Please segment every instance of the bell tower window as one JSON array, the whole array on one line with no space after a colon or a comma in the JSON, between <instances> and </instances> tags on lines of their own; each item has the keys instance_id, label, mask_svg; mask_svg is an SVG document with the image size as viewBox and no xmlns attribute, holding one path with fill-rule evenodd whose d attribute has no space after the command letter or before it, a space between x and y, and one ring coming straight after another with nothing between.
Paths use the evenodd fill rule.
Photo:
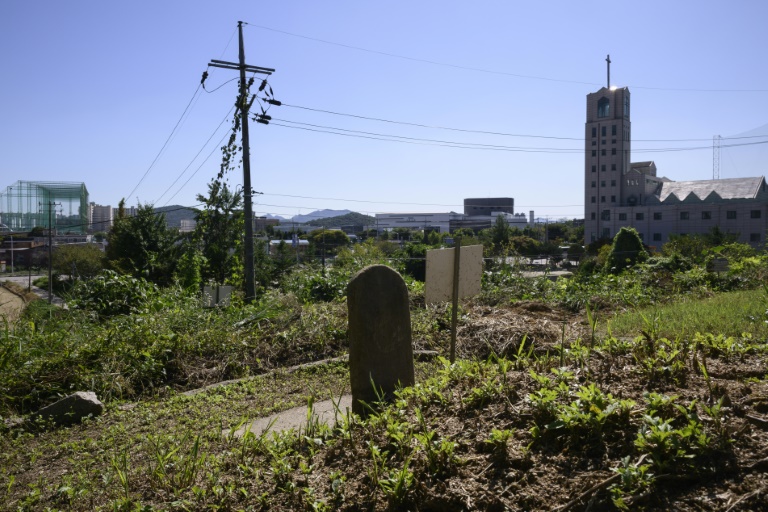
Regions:
<instances>
[{"instance_id":1,"label":"bell tower window","mask_svg":"<svg viewBox=\"0 0 768 512\"><path fill-rule=\"evenodd\" d=\"M608 98L602 97L598 102L598 118L604 118L610 116L610 102Z\"/></svg>"}]
</instances>

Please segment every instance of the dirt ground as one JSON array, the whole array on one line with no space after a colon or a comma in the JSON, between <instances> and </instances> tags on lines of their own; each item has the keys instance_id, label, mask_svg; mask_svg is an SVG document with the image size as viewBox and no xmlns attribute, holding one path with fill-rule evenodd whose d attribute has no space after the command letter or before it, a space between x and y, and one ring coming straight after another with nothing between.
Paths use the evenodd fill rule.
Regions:
<instances>
[{"instance_id":1,"label":"dirt ground","mask_svg":"<svg viewBox=\"0 0 768 512\"><path fill-rule=\"evenodd\" d=\"M11 323L13 323L19 316L23 310L25 305L24 300L20 297L2 286L0 286L0 319L4 319Z\"/></svg>"}]
</instances>

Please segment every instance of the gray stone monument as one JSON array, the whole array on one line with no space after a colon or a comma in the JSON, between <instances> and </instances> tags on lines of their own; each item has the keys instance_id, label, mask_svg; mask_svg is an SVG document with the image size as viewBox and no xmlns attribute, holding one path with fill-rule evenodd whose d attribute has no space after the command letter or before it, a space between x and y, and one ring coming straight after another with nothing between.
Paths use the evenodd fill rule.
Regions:
<instances>
[{"instance_id":1,"label":"gray stone monument","mask_svg":"<svg viewBox=\"0 0 768 512\"><path fill-rule=\"evenodd\" d=\"M397 388L411 386L415 382L409 305L407 288L401 276L394 270L384 265L374 265L365 268L352 278L347 289L348 312L349 358L353 412L365 416L368 411L361 401L371 405L378 400L379 394L383 393L385 399L389 399Z\"/></svg>"}]
</instances>

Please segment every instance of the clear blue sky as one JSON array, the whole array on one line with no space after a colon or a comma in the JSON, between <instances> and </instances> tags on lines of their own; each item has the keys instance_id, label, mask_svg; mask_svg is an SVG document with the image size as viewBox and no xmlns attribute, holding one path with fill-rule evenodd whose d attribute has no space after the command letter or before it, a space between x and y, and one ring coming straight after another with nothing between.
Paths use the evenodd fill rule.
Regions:
<instances>
[{"instance_id":1,"label":"clear blue sky","mask_svg":"<svg viewBox=\"0 0 768 512\"><path fill-rule=\"evenodd\" d=\"M436 1L136 1L132 2L7 0L0 9L0 48L3 70L0 86L0 188L19 180L84 181L95 203L116 205L147 175L127 202L193 205L220 167L220 142L231 125L225 120L236 94L236 72L211 68L207 93L200 90L161 157L151 166L194 94L210 59L237 60L237 20L247 22L244 32L247 63L278 69L269 81L278 99L293 107L272 108L273 125L251 125L253 189L265 193L255 199L255 211L289 216L322 208L347 209L368 213L400 211L461 211L464 197L513 196L517 212L536 211L537 216L583 218L583 138L586 95L606 84L605 56L611 54L611 85L631 87L633 161L655 160L660 174L675 180L709 179L712 175L712 136L765 135L761 138L722 141L721 174L722 178L766 175L768 144L726 147L741 142L768 142L768 69L766 65L768 1L523 2L507 0L474 2ZM298 107L471 131L463 132L372 121L305 110ZM361 132L411 138L407 143L360 138ZM427 140L486 145L483 149L450 148ZM228 174L231 185L242 184L242 172ZM552 137L544 138L482 134L477 131ZM645 152L641 149L693 148L700 150ZM331 127L355 132L320 133Z\"/></svg>"}]
</instances>

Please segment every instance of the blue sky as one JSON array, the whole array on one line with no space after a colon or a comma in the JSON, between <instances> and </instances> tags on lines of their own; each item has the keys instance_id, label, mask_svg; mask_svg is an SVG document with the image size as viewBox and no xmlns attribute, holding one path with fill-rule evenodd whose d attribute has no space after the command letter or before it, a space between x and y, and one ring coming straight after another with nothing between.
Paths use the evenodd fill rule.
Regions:
<instances>
[{"instance_id":1,"label":"blue sky","mask_svg":"<svg viewBox=\"0 0 768 512\"><path fill-rule=\"evenodd\" d=\"M289 216L322 208L347 209L368 213L402 211L461 211L464 197L514 197L517 212L535 211L539 217L583 217L583 137L586 95L606 84L605 56L611 54L611 85L631 87L633 161L654 160L661 175L680 181L712 178L712 136L722 135L721 178L766 175L768 144L733 145L768 141L768 71L766 60L768 3L762 1L590 2L446 1L136 1L132 2L7 0L0 8L0 49L4 69L0 83L0 188L19 180L84 181L94 202L113 205L128 195L128 202L192 205L219 169L221 140L226 135L237 85L236 72L211 68L206 91L195 92L210 59L237 60L237 20L243 20L247 63L277 69L268 82L285 106L271 109L272 125L251 124L253 189L263 193L255 199L255 212ZM388 123L320 112L308 108L398 122ZM227 174L231 185L242 184L241 171ZM399 142L378 140L383 135L402 137ZM173 132L188 103L191 107ZM728 140L743 135L764 137Z\"/></svg>"}]
</instances>

